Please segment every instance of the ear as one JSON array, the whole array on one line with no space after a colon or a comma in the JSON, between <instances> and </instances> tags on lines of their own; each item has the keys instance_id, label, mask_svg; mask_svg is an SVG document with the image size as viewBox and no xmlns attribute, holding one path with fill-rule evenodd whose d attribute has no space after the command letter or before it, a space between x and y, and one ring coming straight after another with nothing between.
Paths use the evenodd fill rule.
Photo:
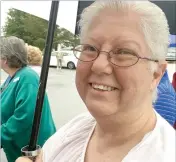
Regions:
<instances>
[{"instance_id":1,"label":"ear","mask_svg":"<svg viewBox=\"0 0 176 162\"><path fill-rule=\"evenodd\" d=\"M7 64L7 59L1 59L1 68L3 69Z\"/></svg>"},{"instance_id":2,"label":"ear","mask_svg":"<svg viewBox=\"0 0 176 162\"><path fill-rule=\"evenodd\" d=\"M152 88L151 86L152 90L153 89L158 86L158 85L166 70L167 66L167 62L165 61L161 62L160 62L157 69L156 70L153 74Z\"/></svg>"},{"instance_id":3,"label":"ear","mask_svg":"<svg viewBox=\"0 0 176 162\"><path fill-rule=\"evenodd\" d=\"M3 59L3 64L6 65L7 63L7 59Z\"/></svg>"},{"instance_id":4,"label":"ear","mask_svg":"<svg viewBox=\"0 0 176 162\"><path fill-rule=\"evenodd\" d=\"M4 62L4 64L7 64L7 59L5 59Z\"/></svg>"}]
</instances>

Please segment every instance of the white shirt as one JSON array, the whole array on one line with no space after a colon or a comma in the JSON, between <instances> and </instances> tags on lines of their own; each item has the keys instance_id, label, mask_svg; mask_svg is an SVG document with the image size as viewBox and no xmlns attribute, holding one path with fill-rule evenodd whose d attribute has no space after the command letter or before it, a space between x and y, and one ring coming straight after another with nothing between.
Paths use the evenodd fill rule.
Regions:
<instances>
[{"instance_id":1,"label":"white shirt","mask_svg":"<svg viewBox=\"0 0 176 162\"><path fill-rule=\"evenodd\" d=\"M87 146L90 138L94 130L96 123L95 119L88 113L79 116L75 118L68 123L55 133L45 144L43 148L43 162L84 162L85 155ZM145 135L142 141L132 149L122 161L123 162L175 162L176 143L175 142L175 131L160 115L156 113L157 115L157 123L154 130Z\"/></svg>"},{"instance_id":2,"label":"white shirt","mask_svg":"<svg viewBox=\"0 0 176 162\"><path fill-rule=\"evenodd\" d=\"M40 77L41 71L41 66L30 65L30 66Z\"/></svg>"}]
</instances>

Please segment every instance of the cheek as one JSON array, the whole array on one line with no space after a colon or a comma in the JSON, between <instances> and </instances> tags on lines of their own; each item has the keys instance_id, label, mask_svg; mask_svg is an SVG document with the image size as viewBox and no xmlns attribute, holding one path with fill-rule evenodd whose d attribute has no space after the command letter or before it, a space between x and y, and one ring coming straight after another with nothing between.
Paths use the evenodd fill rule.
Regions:
<instances>
[{"instance_id":1,"label":"cheek","mask_svg":"<svg viewBox=\"0 0 176 162\"><path fill-rule=\"evenodd\" d=\"M130 67L132 68L125 69L121 69L116 71L115 74L117 81L119 84L122 90L122 91L132 93L142 92L148 90L151 84L151 76L148 74L150 73L147 69L143 70L140 68L136 68Z\"/></svg>"},{"instance_id":2,"label":"cheek","mask_svg":"<svg viewBox=\"0 0 176 162\"><path fill-rule=\"evenodd\" d=\"M76 79L75 81L78 92L80 95L82 99L85 95L86 95L88 86L88 82L89 76L91 72L91 67L90 63L87 63L79 61L78 62L76 70Z\"/></svg>"},{"instance_id":3,"label":"cheek","mask_svg":"<svg viewBox=\"0 0 176 162\"><path fill-rule=\"evenodd\" d=\"M138 85L135 84L137 84L136 80L137 82L136 78L135 74L134 74L129 70L122 69L120 70L115 71L115 74L118 85L119 83L120 89L125 90L132 89L130 88L134 88Z\"/></svg>"},{"instance_id":4,"label":"cheek","mask_svg":"<svg viewBox=\"0 0 176 162\"><path fill-rule=\"evenodd\" d=\"M0 60L0 67L3 68L5 63L4 60Z\"/></svg>"},{"instance_id":5,"label":"cheek","mask_svg":"<svg viewBox=\"0 0 176 162\"><path fill-rule=\"evenodd\" d=\"M133 71L129 69L130 70L123 70L117 74L116 73L117 81L121 89L119 95L119 102L118 104L125 108L125 107L129 107L130 108L141 103L141 101L143 101L149 93L148 88L146 88L150 85L145 81L145 77L144 76L139 74L137 71Z\"/></svg>"},{"instance_id":6,"label":"cheek","mask_svg":"<svg viewBox=\"0 0 176 162\"><path fill-rule=\"evenodd\" d=\"M78 60L76 71L76 82L77 84L81 84L82 83L83 84L85 80L86 79L88 74L90 70L89 66L86 66L87 64L83 62L79 61Z\"/></svg>"}]
</instances>

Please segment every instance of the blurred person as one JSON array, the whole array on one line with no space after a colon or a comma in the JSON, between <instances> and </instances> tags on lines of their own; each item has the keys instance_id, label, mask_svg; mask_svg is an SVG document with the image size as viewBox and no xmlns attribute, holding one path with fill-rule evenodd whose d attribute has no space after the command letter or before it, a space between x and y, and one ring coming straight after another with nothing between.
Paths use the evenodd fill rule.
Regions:
<instances>
[{"instance_id":1,"label":"blurred person","mask_svg":"<svg viewBox=\"0 0 176 162\"><path fill-rule=\"evenodd\" d=\"M76 71L76 86L79 94L86 106L89 112L81 115L73 119L54 134L45 144L36 162L126 162L175 162L175 131L169 123L155 111L153 104L157 98L157 87L167 67L167 63L165 59L167 53L169 42L169 29L166 17L163 11L157 6L151 2L147 1L97 0L83 11L79 24L80 26L80 36L81 44L74 48L74 55L78 60ZM29 159L21 157L16 162L25 162L30 161Z\"/></svg>"},{"instance_id":2,"label":"blurred person","mask_svg":"<svg viewBox=\"0 0 176 162\"><path fill-rule=\"evenodd\" d=\"M42 55L42 51L37 47L29 45L26 45L27 51L28 63L31 68L38 73L39 77L41 72L42 59L43 59Z\"/></svg>"},{"instance_id":3,"label":"blurred person","mask_svg":"<svg viewBox=\"0 0 176 162\"><path fill-rule=\"evenodd\" d=\"M173 75L172 84L173 87L175 91L176 92L176 71ZM174 124L174 128L176 129L176 121ZM176 94L175 92L175 96ZM176 97L175 98L176 100ZM175 107L176 107L176 106L175 105ZM175 115L176 117L176 114Z\"/></svg>"},{"instance_id":4,"label":"blurred person","mask_svg":"<svg viewBox=\"0 0 176 162\"><path fill-rule=\"evenodd\" d=\"M57 70L60 69L61 71L62 67L63 55L63 53L61 51L61 46L59 43L58 46L56 53L57 65Z\"/></svg>"},{"instance_id":5,"label":"blurred person","mask_svg":"<svg viewBox=\"0 0 176 162\"><path fill-rule=\"evenodd\" d=\"M158 94L158 96L156 102L154 103L154 107L159 114L163 117L164 117L173 127L176 121L176 94L172 85L169 79L167 69L161 79L159 84L157 88Z\"/></svg>"},{"instance_id":6,"label":"blurred person","mask_svg":"<svg viewBox=\"0 0 176 162\"><path fill-rule=\"evenodd\" d=\"M56 54L57 62L57 70L60 69L61 71L62 67L63 56L62 52L58 51Z\"/></svg>"},{"instance_id":7,"label":"blurred person","mask_svg":"<svg viewBox=\"0 0 176 162\"><path fill-rule=\"evenodd\" d=\"M172 84L176 92L176 71L173 75Z\"/></svg>"},{"instance_id":8,"label":"blurred person","mask_svg":"<svg viewBox=\"0 0 176 162\"><path fill-rule=\"evenodd\" d=\"M1 54L0 63L1 67L9 76L5 82L1 87L1 128L1 147L4 151L7 157L8 162L14 162L21 154L21 148L28 145L30 138L35 108L38 90L39 81L39 77L37 73L29 67L27 65L27 52L25 44L23 40L13 36L8 37L0 37L0 48ZM37 143L42 146L47 139L56 132L55 124L53 120L47 95L45 93L40 129Z\"/></svg>"}]
</instances>

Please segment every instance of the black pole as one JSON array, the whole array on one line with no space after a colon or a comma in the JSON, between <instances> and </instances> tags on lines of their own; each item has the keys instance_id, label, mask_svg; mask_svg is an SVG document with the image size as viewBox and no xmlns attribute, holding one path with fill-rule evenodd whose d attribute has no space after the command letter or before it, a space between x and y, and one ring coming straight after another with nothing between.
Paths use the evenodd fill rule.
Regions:
<instances>
[{"instance_id":1,"label":"black pole","mask_svg":"<svg viewBox=\"0 0 176 162\"><path fill-rule=\"evenodd\" d=\"M80 19L80 15L78 15L79 13L80 5L80 1L78 0L77 14L76 18L75 31L74 36L76 37L78 35L79 31L78 24L78 20Z\"/></svg>"},{"instance_id":2,"label":"black pole","mask_svg":"<svg viewBox=\"0 0 176 162\"><path fill-rule=\"evenodd\" d=\"M40 123L41 116L42 112L42 109L45 92L47 81L49 66L51 53L53 40L55 30L56 26L57 15L58 13L59 1L52 1L50 13L49 23L48 27L48 31L46 41L44 55L42 66L39 88L37 98L35 110L34 118L31 135L29 144L28 151L32 151L36 149L37 140Z\"/></svg>"}]
</instances>

